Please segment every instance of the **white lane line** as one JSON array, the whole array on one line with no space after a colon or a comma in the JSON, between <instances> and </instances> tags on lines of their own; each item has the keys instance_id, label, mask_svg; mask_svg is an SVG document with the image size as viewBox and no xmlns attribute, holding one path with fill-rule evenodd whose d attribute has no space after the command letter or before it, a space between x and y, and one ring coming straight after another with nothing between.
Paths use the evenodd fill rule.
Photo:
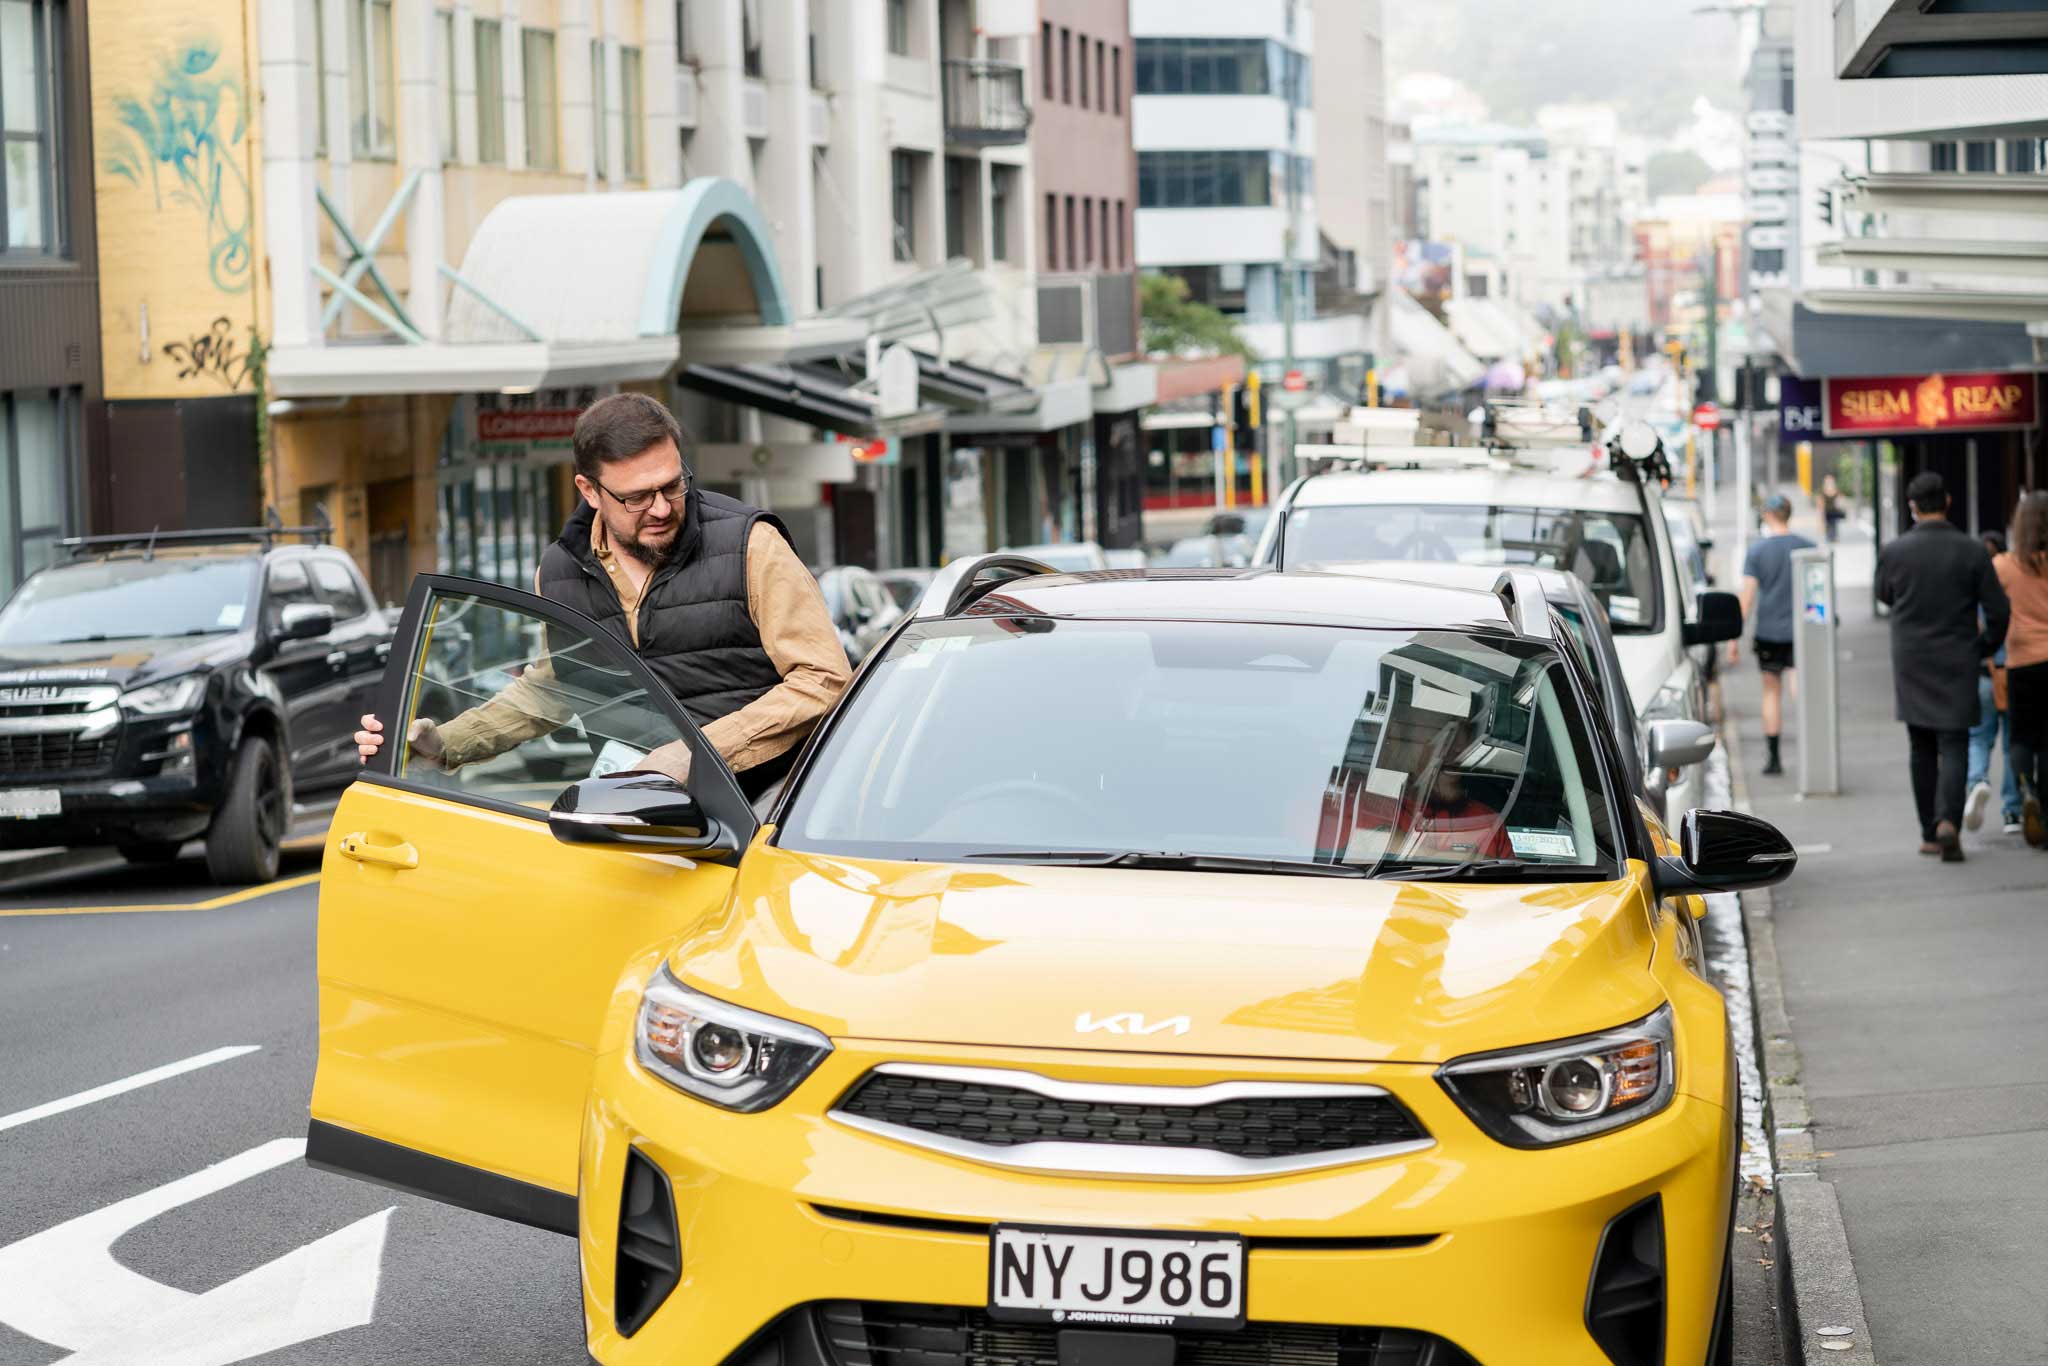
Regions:
<instances>
[{"instance_id":1,"label":"white lane line","mask_svg":"<svg viewBox=\"0 0 2048 1366\"><path fill-rule=\"evenodd\" d=\"M261 1045L238 1045L223 1047L179 1061L167 1064L69 1096L0 1117L0 1132L81 1107L260 1050Z\"/></svg>"}]
</instances>

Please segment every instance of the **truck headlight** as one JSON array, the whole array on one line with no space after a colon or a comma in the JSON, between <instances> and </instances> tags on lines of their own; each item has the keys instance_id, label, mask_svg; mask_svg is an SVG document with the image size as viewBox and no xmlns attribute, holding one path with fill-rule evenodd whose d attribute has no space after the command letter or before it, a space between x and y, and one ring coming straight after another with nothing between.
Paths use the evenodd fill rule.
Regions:
<instances>
[{"instance_id":1,"label":"truck headlight","mask_svg":"<svg viewBox=\"0 0 2048 1366\"><path fill-rule=\"evenodd\" d=\"M646 988L636 1023L635 1056L641 1064L663 1080L694 1097L729 1110L750 1113L770 1108L791 1093L832 1050L828 1038L805 1026L721 1002L682 985L664 965Z\"/></svg>"},{"instance_id":2,"label":"truck headlight","mask_svg":"<svg viewBox=\"0 0 2048 1366\"><path fill-rule=\"evenodd\" d=\"M1539 1148L1570 1142L1638 1122L1666 1108L1675 1091L1671 1008L1667 1005L1640 1021L1611 1031L1524 1049L1505 1050L1456 1060L1439 1069L1436 1079L1488 1135L1514 1148Z\"/></svg>"},{"instance_id":3,"label":"truck headlight","mask_svg":"<svg viewBox=\"0 0 2048 1366\"><path fill-rule=\"evenodd\" d=\"M205 692L206 678L201 674L192 674L141 687L124 693L120 700L122 708L139 716L167 716L184 714L196 708Z\"/></svg>"}]
</instances>

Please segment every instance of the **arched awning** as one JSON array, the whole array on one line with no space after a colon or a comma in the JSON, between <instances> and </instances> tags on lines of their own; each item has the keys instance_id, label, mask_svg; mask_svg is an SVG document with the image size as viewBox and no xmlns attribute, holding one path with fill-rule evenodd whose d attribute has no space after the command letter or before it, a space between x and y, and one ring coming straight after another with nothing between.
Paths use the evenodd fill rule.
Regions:
<instances>
[{"instance_id":1,"label":"arched awning","mask_svg":"<svg viewBox=\"0 0 2048 1366\"><path fill-rule=\"evenodd\" d=\"M794 321L767 229L749 195L732 180L706 176L675 190L511 197L493 208L472 238L458 273L465 284L451 299L446 340L458 344L537 339L549 342L610 343L674 336L686 313L704 320L742 320L780 327Z\"/></svg>"}]
</instances>

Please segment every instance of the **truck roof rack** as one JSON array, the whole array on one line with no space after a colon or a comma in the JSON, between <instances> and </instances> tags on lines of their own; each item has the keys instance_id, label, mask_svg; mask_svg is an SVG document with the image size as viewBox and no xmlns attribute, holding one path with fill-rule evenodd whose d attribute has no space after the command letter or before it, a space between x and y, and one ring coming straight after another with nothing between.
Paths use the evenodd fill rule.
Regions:
<instances>
[{"instance_id":1,"label":"truck roof rack","mask_svg":"<svg viewBox=\"0 0 2048 1366\"><path fill-rule=\"evenodd\" d=\"M316 545L325 545L332 541L333 527L322 508L317 525L286 527L273 509L266 511L266 523L260 526L161 531L158 527L145 531L62 538L57 546L75 556L96 551L111 552L126 548L139 548L145 559L152 558L157 546L183 546L256 542L269 549L284 537L301 537Z\"/></svg>"}]
</instances>

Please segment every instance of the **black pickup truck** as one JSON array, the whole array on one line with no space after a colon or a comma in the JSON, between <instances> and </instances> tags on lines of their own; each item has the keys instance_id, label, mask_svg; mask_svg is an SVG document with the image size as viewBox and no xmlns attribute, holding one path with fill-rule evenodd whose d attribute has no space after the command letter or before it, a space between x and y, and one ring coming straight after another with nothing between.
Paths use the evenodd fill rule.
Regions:
<instances>
[{"instance_id":1,"label":"black pickup truck","mask_svg":"<svg viewBox=\"0 0 2048 1366\"><path fill-rule=\"evenodd\" d=\"M204 837L209 874L223 884L273 878L297 798L314 798L347 785L358 766L351 736L382 675L393 629L350 556L325 543L327 528L266 527L77 538L61 543L63 559L28 578L0 610L0 849L111 844L133 863L171 861L186 841Z\"/></svg>"}]
</instances>

